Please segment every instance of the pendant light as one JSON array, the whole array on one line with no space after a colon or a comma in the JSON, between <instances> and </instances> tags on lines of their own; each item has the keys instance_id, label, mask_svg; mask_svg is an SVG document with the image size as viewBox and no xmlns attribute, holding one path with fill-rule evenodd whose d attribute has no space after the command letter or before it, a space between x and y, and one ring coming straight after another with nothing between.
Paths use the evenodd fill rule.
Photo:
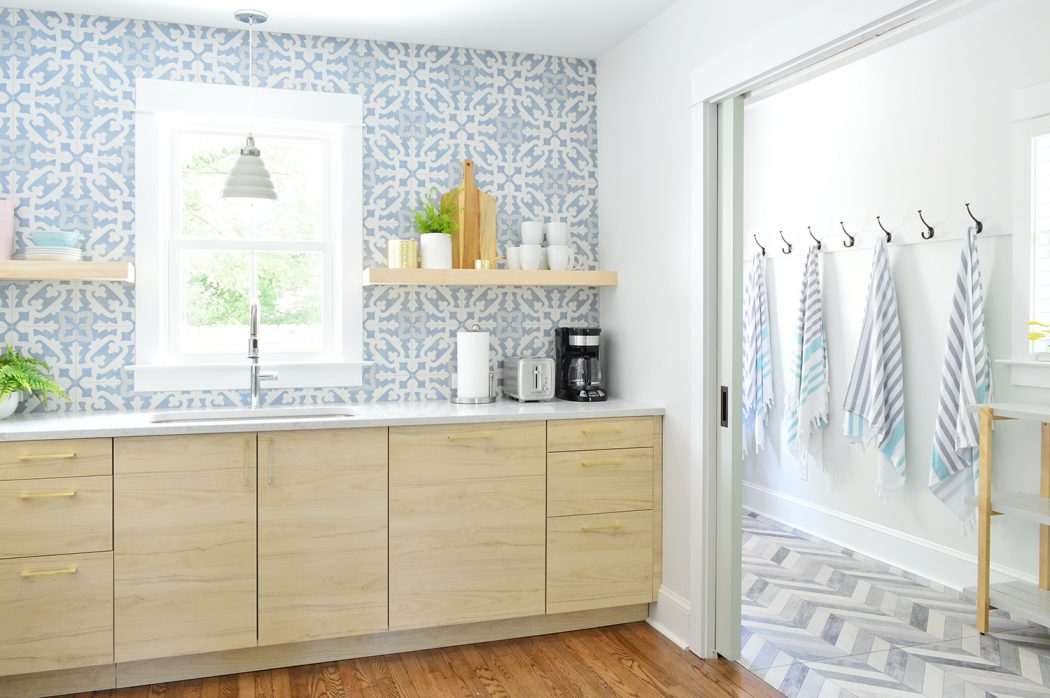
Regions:
<instances>
[{"instance_id":1,"label":"pendant light","mask_svg":"<svg viewBox=\"0 0 1050 698\"><path fill-rule=\"evenodd\" d=\"M271 202L277 200L277 193L272 179L260 156L260 151L256 146L252 131L254 116L254 98L253 29L255 25L265 23L268 18L266 13L256 10L239 10L234 13L235 19L249 25L249 114L248 133L245 143L235 164L228 175L222 193L223 199L242 199L251 202Z\"/></svg>"}]
</instances>

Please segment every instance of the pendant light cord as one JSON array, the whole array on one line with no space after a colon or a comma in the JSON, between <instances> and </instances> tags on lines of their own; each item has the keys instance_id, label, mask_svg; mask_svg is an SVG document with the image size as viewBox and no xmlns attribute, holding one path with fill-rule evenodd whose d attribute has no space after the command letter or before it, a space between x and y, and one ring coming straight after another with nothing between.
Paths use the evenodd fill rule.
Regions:
<instances>
[{"instance_id":1,"label":"pendant light cord","mask_svg":"<svg viewBox=\"0 0 1050 698\"><path fill-rule=\"evenodd\" d=\"M249 20L249 135L253 135L254 121L254 74L253 47L254 43L253 36L253 30L256 18L252 17Z\"/></svg>"}]
</instances>

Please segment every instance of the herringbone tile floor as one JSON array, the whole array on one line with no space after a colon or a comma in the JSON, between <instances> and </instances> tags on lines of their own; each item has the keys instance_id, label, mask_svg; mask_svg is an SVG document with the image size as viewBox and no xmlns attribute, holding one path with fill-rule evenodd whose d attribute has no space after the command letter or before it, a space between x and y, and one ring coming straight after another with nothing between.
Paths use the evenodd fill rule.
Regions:
<instances>
[{"instance_id":1,"label":"herringbone tile floor","mask_svg":"<svg viewBox=\"0 0 1050 698\"><path fill-rule=\"evenodd\" d=\"M996 612L990 633L982 637L974 628L974 603L958 592L803 533L759 515L746 512L743 521L743 591L742 664L790 698L856 698L921 695L936 698L962 698L1050 696L1050 635L1045 628Z\"/></svg>"}]
</instances>

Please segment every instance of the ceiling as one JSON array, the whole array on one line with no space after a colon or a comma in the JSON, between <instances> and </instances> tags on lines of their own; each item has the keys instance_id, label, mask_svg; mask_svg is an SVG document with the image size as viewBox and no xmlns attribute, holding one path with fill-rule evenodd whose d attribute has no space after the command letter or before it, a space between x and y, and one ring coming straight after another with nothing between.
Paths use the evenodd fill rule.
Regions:
<instances>
[{"instance_id":1,"label":"ceiling","mask_svg":"<svg viewBox=\"0 0 1050 698\"><path fill-rule=\"evenodd\" d=\"M241 26L232 17L234 10L246 7L263 10L271 17L263 30L312 34L594 58L610 48L672 4L675 0L233 0L34 0L6 0L4 6L226 27Z\"/></svg>"}]
</instances>

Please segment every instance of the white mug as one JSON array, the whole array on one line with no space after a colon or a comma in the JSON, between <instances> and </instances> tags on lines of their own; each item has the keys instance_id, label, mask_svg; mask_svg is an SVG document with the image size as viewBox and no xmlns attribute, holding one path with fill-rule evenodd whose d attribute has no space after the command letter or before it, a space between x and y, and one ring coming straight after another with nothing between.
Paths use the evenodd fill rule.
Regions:
<instances>
[{"instance_id":1,"label":"white mug","mask_svg":"<svg viewBox=\"0 0 1050 698\"><path fill-rule=\"evenodd\" d=\"M570 248L566 245L551 245L547 247L547 254L549 266L551 270L566 270L572 268L573 264L573 257L570 252Z\"/></svg>"},{"instance_id":2,"label":"white mug","mask_svg":"<svg viewBox=\"0 0 1050 698\"><path fill-rule=\"evenodd\" d=\"M543 254L543 248L538 244L524 244L520 246L520 257L521 267L526 270L540 270Z\"/></svg>"},{"instance_id":3,"label":"white mug","mask_svg":"<svg viewBox=\"0 0 1050 698\"><path fill-rule=\"evenodd\" d=\"M517 246L508 246L506 249L506 253L508 269L514 270L518 270L522 268L521 263L521 259L520 248Z\"/></svg>"},{"instance_id":4,"label":"white mug","mask_svg":"<svg viewBox=\"0 0 1050 698\"><path fill-rule=\"evenodd\" d=\"M546 238L549 245L563 246L568 244L569 236L569 228L568 223L560 221L546 223Z\"/></svg>"},{"instance_id":5,"label":"white mug","mask_svg":"<svg viewBox=\"0 0 1050 698\"><path fill-rule=\"evenodd\" d=\"M544 235L543 232L544 225L538 221L524 221L521 225L521 240L523 245L538 245L542 244Z\"/></svg>"}]
</instances>

